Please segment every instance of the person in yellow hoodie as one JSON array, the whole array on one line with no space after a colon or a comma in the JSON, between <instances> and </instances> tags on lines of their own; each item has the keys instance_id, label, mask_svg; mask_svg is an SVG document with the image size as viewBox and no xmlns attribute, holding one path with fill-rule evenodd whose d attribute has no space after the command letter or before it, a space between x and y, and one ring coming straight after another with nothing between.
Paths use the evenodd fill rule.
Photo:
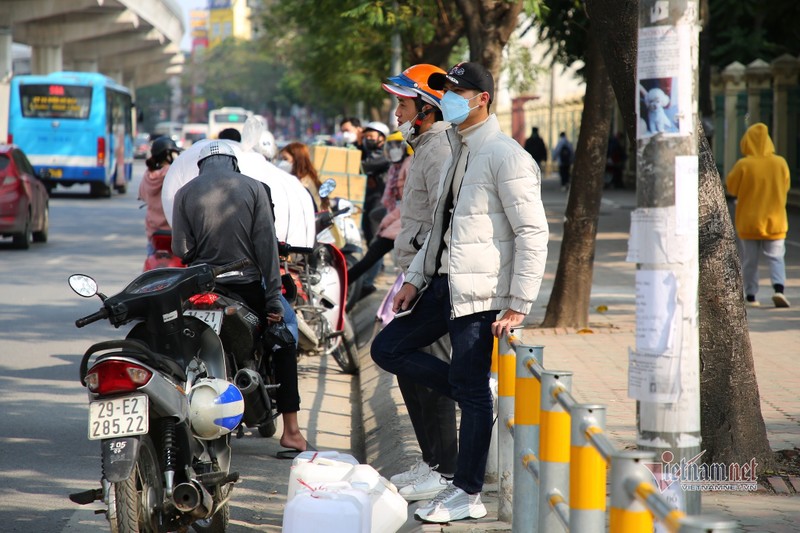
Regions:
<instances>
[{"instance_id":1,"label":"person in yellow hoodie","mask_svg":"<svg viewBox=\"0 0 800 533\"><path fill-rule=\"evenodd\" d=\"M746 303L750 306L760 305L756 298L758 290L758 265L761 252L767 259L774 292L772 299L775 307L789 307L789 302L784 294L785 276L785 239L788 228L786 206L790 180L789 168L784 158L775 154L775 149L765 124L757 123L749 127L740 142L740 149L745 156L738 160L726 178L726 184L729 195L736 197L735 224L740 241L740 252L742 263Z\"/></svg>"}]
</instances>

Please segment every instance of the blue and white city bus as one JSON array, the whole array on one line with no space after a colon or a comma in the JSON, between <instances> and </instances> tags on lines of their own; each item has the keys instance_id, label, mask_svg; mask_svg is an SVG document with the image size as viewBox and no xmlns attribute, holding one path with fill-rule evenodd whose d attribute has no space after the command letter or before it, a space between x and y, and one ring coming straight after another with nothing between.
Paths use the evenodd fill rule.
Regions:
<instances>
[{"instance_id":1,"label":"blue and white city bus","mask_svg":"<svg viewBox=\"0 0 800 533\"><path fill-rule=\"evenodd\" d=\"M132 103L130 91L110 78L99 73L69 72L56 72L48 75L25 75L12 77L10 95L8 140L21 147L50 191L56 185L68 187L80 183L89 183L92 196L111 197L112 188L124 194L131 179L133 159L132 120Z\"/></svg>"}]
</instances>

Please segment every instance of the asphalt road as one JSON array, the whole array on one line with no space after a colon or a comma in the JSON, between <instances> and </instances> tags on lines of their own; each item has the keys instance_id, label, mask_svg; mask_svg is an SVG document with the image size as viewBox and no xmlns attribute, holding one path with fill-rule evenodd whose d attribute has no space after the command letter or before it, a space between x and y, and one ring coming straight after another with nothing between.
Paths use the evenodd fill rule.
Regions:
<instances>
[{"instance_id":1,"label":"asphalt road","mask_svg":"<svg viewBox=\"0 0 800 533\"><path fill-rule=\"evenodd\" d=\"M145 169L142 161L135 162L134 179L126 195L115 195L110 199L90 199L87 186L55 190L51 201L49 241L25 251L11 250L10 240L0 241L0 415L0 531L36 533L109 531L104 515L93 513L102 505L79 506L68 500L68 493L99 487L100 465L98 444L87 439L88 402L85 390L77 380L81 354L92 343L125 335L102 321L78 330L73 321L100 308L99 299L82 299L71 291L66 278L77 271L95 277L103 293L114 294L141 272L145 256L144 213L136 199L139 179ZM232 498L230 532L280 531L291 461L276 460L274 453L280 449L277 436L267 440L251 434L233 442L233 468L243 475ZM357 379L341 374L333 361L303 358L300 362L302 404L300 418L309 440L321 447L359 454L360 441L360 414L350 406L357 403Z\"/></svg>"}]
</instances>

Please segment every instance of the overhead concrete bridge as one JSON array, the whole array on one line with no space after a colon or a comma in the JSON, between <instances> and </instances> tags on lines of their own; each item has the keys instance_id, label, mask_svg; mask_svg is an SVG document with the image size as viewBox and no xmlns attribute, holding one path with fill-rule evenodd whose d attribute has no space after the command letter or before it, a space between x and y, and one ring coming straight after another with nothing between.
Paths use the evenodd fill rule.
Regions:
<instances>
[{"instance_id":1,"label":"overhead concrete bridge","mask_svg":"<svg viewBox=\"0 0 800 533\"><path fill-rule=\"evenodd\" d=\"M63 70L100 72L133 89L162 81L181 70L183 58L179 48L184 31L182 10L175 0L0 0L0 81L8 79L12 73L12 42L31 46L31 73L42 74Z\"/></svg>"}]
</instances>

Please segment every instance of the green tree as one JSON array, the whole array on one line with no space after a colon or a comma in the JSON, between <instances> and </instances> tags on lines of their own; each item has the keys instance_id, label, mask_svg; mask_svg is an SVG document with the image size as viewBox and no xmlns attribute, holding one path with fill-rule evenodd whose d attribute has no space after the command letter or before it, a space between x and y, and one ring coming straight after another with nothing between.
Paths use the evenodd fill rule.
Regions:
<instances>
[{"instance_id":1,"label":"green tree","mask_svg":"<svg viewBox=\"0 0 800 533\"><path fill-rule=\"evenodd\" d=\"M207 100L210 108L226 106L239 106L262 113L268 110L275 111L288 108L292 102L292 94L283 83L286 68L270 55L266 42L262 40L248 41L229 38L205 53L201 59L187 68L184 74L184 85L188 86L188 80L201 80L203 95ZM184 88L184 95L189 93Z\"/></svg>"},{"instance_id":2,"label":"green tree","mask_svg":"<svg viewBox=\"0 0 800 533\"><path fill-rule=\"evenodd\" d=\"M595 27L589 21L580 2L573 0L546 0L541 21L541 33L556 60L567 66L581 59L586 63L581 72L586 82L586 92L565 219L557 271L542 325L549 327L569 327L584 328L588 326L593 267L607 147L612 111L613 95L600 48L600 38Z\"/></svg>"}]
</instances>

